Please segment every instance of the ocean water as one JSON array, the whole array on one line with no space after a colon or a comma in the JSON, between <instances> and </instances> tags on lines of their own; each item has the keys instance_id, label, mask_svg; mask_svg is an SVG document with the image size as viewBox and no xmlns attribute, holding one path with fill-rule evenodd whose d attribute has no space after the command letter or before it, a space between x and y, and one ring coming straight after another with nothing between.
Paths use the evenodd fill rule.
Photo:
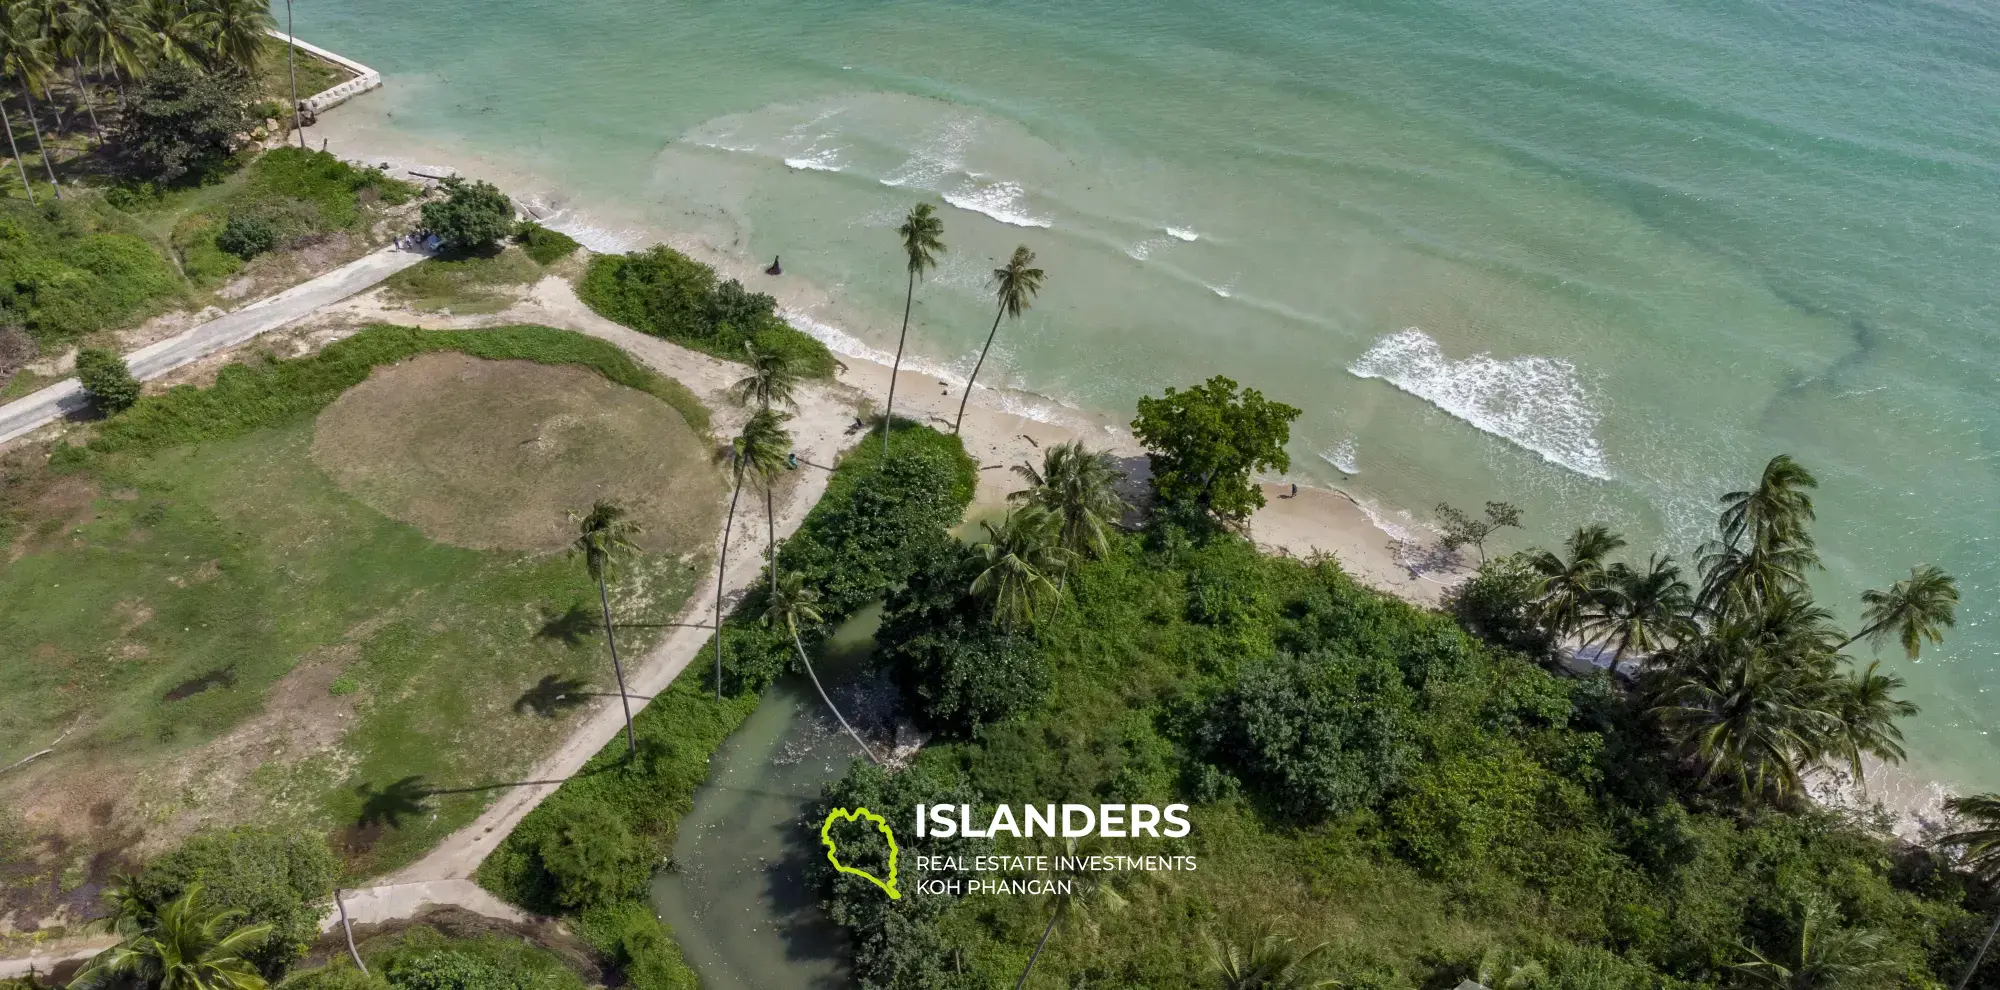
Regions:
<instances>
[{"instance_id":1,"label":"ocean water","mask_svg":"<svg viewBox=\"0 0 2000 990\"><path fill-rule=\"evenodd\" d=\"M1885 656L1925 712L1906 725L1914 756L1902 786L2000 787L1994 591L2000 586L2000 320L1992 296L2000 261L2000 10L1964 0L1793 0L1701 5L1640 0L1268 0L1255 4L1165 0L822 0L467 2L460 0L298 0L298 33L382 69L389 86L339 111L381 140L505 161L538 179L560 220L608 247L676 231L749 264L782 254L788 278L820 290L796 315L855 349L891 347L904 285L892 227L917 198L940 203L951 253L920 291L911 341L917 363L947 376L969 369L988 324L985 273L1018 243L1036 250L1049 281L1025 320L1003 327L990 378L1077 408L1125 414L1139 395L1222 373L1304 408L1291 449L1296 478L1349 488L1392 523L1422 524L1434 503L1507 499L1525 507L1530 528L1512 542L1554 542L1576 524L1598 519L1684 558L1711 524L1715 495L1748 479L1771 454L1790 451L1819 473L1824 599L1852 620L1857 593L1930 561L1958 575L1965 598L1957 633L1917 664Z\"/></svg>"}]
</instances>

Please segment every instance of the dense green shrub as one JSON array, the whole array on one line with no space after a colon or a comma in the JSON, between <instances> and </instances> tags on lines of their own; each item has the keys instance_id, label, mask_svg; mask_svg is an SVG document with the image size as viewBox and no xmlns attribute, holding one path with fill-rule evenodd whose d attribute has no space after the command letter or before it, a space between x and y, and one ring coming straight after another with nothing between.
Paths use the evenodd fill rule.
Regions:
<instances>
[{"instance_id":1,"label":"dense green shrub","mask_svg":"<svg viewBox=\"0 0 2000 990\"><path fill-rule=\"evenodd\" d=\"M1395 663L1386 657L1317 652L1301 655L1282 653L1269 660L1245 665L1233 690L1219 697L1209 713L1203 736L1217 758L1236 765L1245 779L1260 781L1285 812L1311 821L1372 806L1416 764L1420 754L1415 735L1414 698Z\"/></svg>"},{"instance_id":2,"label":"dense green shrub","mask_svg":"<svg viewBox=\"0 0 2000 990\"><path fill-rule=\"evenodd\" d=\"M397 990L583 990L584 982L554 955L521 940L492 937L473 939L447 939L428 927L419 927L403 932L386 952L370 947L371 968L382 973L389 985Z\"/></svg>"},{"instance_id":3,"label":"dense green shrub","mask_svg":"<svg viewBox=\"0 0 2000 990\"><path fill-rule=\"evenodd\" d=\"M270 923L275 928L270 938L249 957L267 972L276 972L305 952L319 936L319 920L331 896L338 863L320 835L304 832L286 832L243 826L231 829L198 832L174 850L151 860L137 878L141 898L156 909L178 898L193 883L203 884L202 904L212 910L241 910L244 924Z\"/></svg>"},{"instance_id":4,"label":"dense green shrub","mask_svg":"<svg viewBox=\"0 0 2000 990\"><path fill-rule=\"evenodd\" d=\"M279 984L280 990L388 990L390 985L381 973L373 971L365 973L348 963L345 956L337 956L328 965L294 971Z\"/></svg>"},{"instance_id":5,"label":"dense green shrub","mask_svg":"<svg viewBox=\"0 0 2000 990\"><path fill-rule=\"evenodd\" d=\"M564 233L550 229L531 221L522 221L516 229L515 238L529 257L544 266L551 265L575 252L581 245Z\"/></svg>"},{"instance_id":6,"label":"dense green shrub","mask_svg":"<svg viewBox=\"0 0 2000 990\"><path fill-rule=\"evenodd\" d=\"M512 202L492 184L483 181L465 182L454 177L443 182L447 193L445 199L424 204L422 211L423 226L441 239L447 248L460 252L487 251L514 230L514 212Z\"/></svg>"},{"instance_id":7,"label":"dense green shrub","mask_svg":"<svg viewBox=\"0 0 2000 990\"><path fill-rule=\"evenodd\" d=\"M790 326L774 313L775 301L768 295L749 292L733 280L719 284L714 269L661 244L641 253L594 256L577 292L600 315L625 325L728 360L743 360L747 343L760 352L782 354L792 358L803 373L811 377L831 377L838 364L822 342Z\"/></svg>"},{"instance_id":8,"label":"dense green shrub","mask_svg":"<svg viewBox=\"0 0 2000 990\"><path fill-rule=\"evenodd\" d=\"M1540 595L1540 575L1529 566L1525 554L1517 553L1494 558L1481 566L1476 576L1452 589L1445 607L1470 630L1491 641L1537 655L1547 653L1548 643L1538 624L1529 615L1530 606Z\"/></svg>"},{"instance_id":9,"label":"dense green shrub","mask_svg":"<svg viewBox=\"0 0 2000 990\"><path fill-rule=\"evenodd\" d=\"M555 900L568 909L581 909L638 896L644 892L648 857L621 817L600 803L586 803L562 825L544 835L536 851L552 882Z\"/></svg>"},{"instance_id":10,"label":"dense green shrub","mask_svg":"<svg viewBox=\"0 0 2000 990\"><path fill-rule=\"evenodd\" d=\"M141 384L131 373L124 360L114 352L99 348L84 348L77 354L76 367L81 385L97 407L107 415L123 412L137 402L141 393Z\"/></svg>"},{"instance_id":11,"label":"dense green shrub","mask_svg":"<svg viewBox=\"0 0 2000 990\"><path fill-rule=\"evenodd\" d=\"M968 548L941 532L922 546L918 566L903 588L890 597L878 638L878 660L891 670L918 720L934 732L963 736L988 723L1002 720L1038 704L1050 686L1049 666L1029 637L1005 635L991 621L990 609L967 590L976 571L970 564Z\"/></svg>"},{"instance_id":12,"label":"dense green shrub","mask_svg":"<svg viewBox=\"0 0 2000 990\"><path fill-rule=\"evenodd\" d=\"M269 218L253 214L231 214L216 237L217 248L246 260L271 250L277 245L279 238L278 228Z\"/></svg>"},{"instance_id":13,"label":"dense green shrub","mask_svg":"<svg viewBox=\"0 0 2000 990\"><path fill-rule=\"evenodd\" d=\"M572 922L574 930L615 965L624 977L627 985L639 990L696 990L697 984L667 926L658 920L650 906L643 901L628 900L586 910Z\"/></svg>"},{"instance_id":14,"label":"dense green shrub","mask_svg":"<svg viewBox=\"0 0 2000 990\"><path fill-rule=\"evenodd\" d=\"M182 286L168 261L116 214L98 202L71 200L34 207L0 201L0 325L19 325L46 347L97 331L122 326L148 315L179 296Z\"/></svg>"},{"instance_id":15,"label":"dense green shrub","mask_svg":"<svg viewBox=\"0 0 2000 990\"><path fill-rule=\"evenodd\" d=\"M356 230L366 216L363 207L375 201L394 206L408 201L417 192L411 185L391 178L377 170L355 167L326 152L286 146L264 153L250 166L247 186L253 202L267 212L273 200L308 204L315 231ZM295 216L304 213L293 208Z\"/></svg>"},{"instance_id":16,"label":"dense green shrub","mask_svg":"<svg viewBox=\"0 0 2000 990\"><path fill-rule=\"evenodd\" d=\"M114 139L126 169L138 178L170 183L217 172L236 147L236 138L256 125L249 111L250 83L246 76L234 70L206 73L165 60L144 76L127 101Z\"/></svg>"}]
</instances>

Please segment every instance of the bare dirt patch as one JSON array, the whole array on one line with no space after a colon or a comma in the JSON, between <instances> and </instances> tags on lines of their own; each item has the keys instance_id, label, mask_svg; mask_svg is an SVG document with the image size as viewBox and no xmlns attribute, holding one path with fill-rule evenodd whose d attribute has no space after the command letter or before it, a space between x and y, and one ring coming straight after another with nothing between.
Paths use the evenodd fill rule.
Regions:
<instances>
[{"instance_id":1,"label":"bare dirt patch","mask_svg":"<svg viewBox=\"0 0 2000 990\"><path fill-rule=\"evenodd\" d=\"M344 490L390 517L409 523L438 542L479 549L564 550L574 535L565 513L586 511L595 500L611 499L625 506L644 530L636 542L653 552L684 552L704 546L719 522L721 479L705 444L673 409L650 395L611 383L588 369L513 361L488 361L448 351L377 369L369 379L346 393L319 416L311 456Z\"/></svg>"},{"instance_id":2,"label":"bare dirt patch","mask_svg":"<svg viewBox=\"0 0 2000 990\"><path fill-rule=\"evenodd\" d=\"M9 562L58 542L69 532L90 522L94 516L92 506L99 492L95 482L83 475L32 478L23 486L26 490L5 493L6 501L14 503L14 517L20 524L6 556Z\"/></svg>"}]
</instances>

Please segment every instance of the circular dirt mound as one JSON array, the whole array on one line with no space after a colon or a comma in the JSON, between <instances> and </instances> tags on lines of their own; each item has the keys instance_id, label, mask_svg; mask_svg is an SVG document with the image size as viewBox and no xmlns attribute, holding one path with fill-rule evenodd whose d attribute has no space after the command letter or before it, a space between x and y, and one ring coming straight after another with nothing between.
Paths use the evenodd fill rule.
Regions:
<instances>
[{"instance_id":1,"label":"circular dirt mound","mask_svg":"<svg viewBox=\"0 0 2000 990\"><path fill-rule=\"evenodd\" d=\"M616 500L644 530L635 542L653 552L687 552L704 545L719 521L722 478L709 464L704 444L674 409L648 394L611 383L591 370L573 366L485 360L445 351L379 369L320 413L312 449L313 458L348 494L442 543L480 549L563 550L575 534L566 512L584 512L598 499Z\"/></svg>"}]
</instances>

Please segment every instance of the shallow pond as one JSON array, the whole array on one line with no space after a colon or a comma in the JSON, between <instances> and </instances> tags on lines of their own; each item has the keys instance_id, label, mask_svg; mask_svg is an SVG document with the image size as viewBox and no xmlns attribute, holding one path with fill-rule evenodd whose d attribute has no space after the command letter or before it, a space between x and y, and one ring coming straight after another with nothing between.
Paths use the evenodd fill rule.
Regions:
<instances>
[{"instance_id":1,"label":"shallow pond","mask_svg":"<svg viewBox=\"0 0 2000 990\"><path fill-rule=\"evenodd\" d=\"M810 865L822 854L815 823L807 818L825 783L841 777L860 754L804 676L789 676L771 687L754 713L716 752L709 781L694 795L692 810L683 818L673 854L677 869L656 876L651 897L660 916L670 924L704 990L812 990L848 986L844 934L821 914L808 879ZM868 606L837 629L814 666L835 702L865 736L884 723L885 686L860 676L881 620L880 606Z\"/></svg>"}]
</instances>

